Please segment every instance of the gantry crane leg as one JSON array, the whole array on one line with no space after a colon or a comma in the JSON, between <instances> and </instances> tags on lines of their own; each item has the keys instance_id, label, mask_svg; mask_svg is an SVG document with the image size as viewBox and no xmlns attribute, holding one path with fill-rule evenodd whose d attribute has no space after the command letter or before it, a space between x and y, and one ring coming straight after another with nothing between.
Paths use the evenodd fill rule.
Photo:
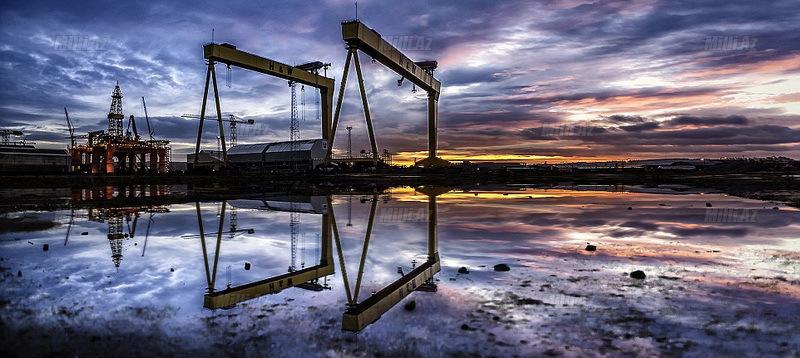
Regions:
<instances>
[{"instance_id":1,"label":"gantry crane leg","mask_svg":"<svg viewBox=\"0 0 800 358\"><path fill-rule=\"evenodd\" d=\"M365 87L360 64L359 56L357 52L353 55L360 90L365 118L368 130L374 164L378 162L378 152L374 133L373 124L371 119ZM353 52L357 51L356 49L352 49Z\"/></svg>"},{"instance_id":2,"label":"gantry crane leg","mask_svg":"<svg viewBox=\"0 0 800 358\"><path fill-rule=\"evenodd\" d=\"M219 129L220 140L223 158L222 161L224 166L228 166L227 147L225 142L224 129L222 119L221 108L214 61L208 60L208 67L204 89L203 99L201 108L200 121L196 144L194 161L193 165L196 167L199 159L200 145L202 138L202 131L205 118L205 113L207 105L209 86L209 81L212 82Z\"/></svg>"},{"instance_id":3,"label":"gantry crane leg","mask_svg":"<svg viewBox=\"0 0 800 358\"><path fill-rule=\"evenodd\" d=\"M336 104L332 126L330 128L330 138L325 159L325 164L329 164L332 157L333 144L335 140L336 129L338 128L338 123L347 81L349 73L350 63L351 59L358 49L348 48L348 52L345 61L342 79L340 86Z\"/></svg>"}]
</instances>

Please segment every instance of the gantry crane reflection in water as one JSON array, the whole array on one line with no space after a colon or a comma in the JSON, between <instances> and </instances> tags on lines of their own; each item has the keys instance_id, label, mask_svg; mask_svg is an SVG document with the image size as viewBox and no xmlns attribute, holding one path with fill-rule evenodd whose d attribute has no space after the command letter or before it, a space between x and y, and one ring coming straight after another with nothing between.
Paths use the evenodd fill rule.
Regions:
<instances>
[{"instance_id":1,"label":"gantry crane reflection in water","mask_svg":"<svg viewBox=\"0 0 800 358\"><path fill-rule=\"evenodd\" d=\"M438 187L421 187L416 190L428 196L427 241L424 263L416 264L408 274L398 270L401 276L359 302L371 241L375 240L373 233L380 194L347 192L316 196L275 197L263 201L263 205L256 205L260 210L298 212L320 216L319 254L316 265L296 268L293 260L288 272L237 285L228 284L224 289L218 290L216 279L222 247L226 204L222 205L217 225L219 230L214 233L216 240L212 254L210 243L206 242L200 203L195 203L200 233L200 239L208 288L204 298L204 307L211 309L230 308L239 303L267 295L276 294L293 287L316 291L330 289L327 278L336 273L335 250L347 300L342 319L342 330L360 331L376 321L385 313L415 291L437 292L434 276L441 270L438 248L436 196L446 193L449 189ZM361 201L370 203L370 210L363 241L360 259L355 277L355 285L351 287L351 275L348 270L334 208L334 195L363 195L369 198ZM293 259L296 247L294 239L291 246Z\"/></svg>"}]
</instances>

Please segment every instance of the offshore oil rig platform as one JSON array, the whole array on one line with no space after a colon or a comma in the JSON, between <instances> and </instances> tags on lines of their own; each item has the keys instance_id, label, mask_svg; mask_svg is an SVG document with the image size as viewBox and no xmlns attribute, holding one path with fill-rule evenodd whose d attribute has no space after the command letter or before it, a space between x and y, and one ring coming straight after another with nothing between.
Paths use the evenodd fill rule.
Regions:
<instances>
[{"instance_id":1,"label":"offshore oil rig platform","mask_svg":"<svg viewBox=\"0 0 800 358\"><path fill-rule=\"evenodd\" d=\"M122 106L122 93L118 83L112 93L112 99L108 117L108 133L102 130L90 132L86 135L76 136L66 108L65 113L69 131L71 143L69 151L71 158L71 171L85 173L164 173L169 171L169 167L171 152L170 141L154 139L143 96L142 101L147 122L149 139L143 140L138 132L134 116L130 114L127 125L127 129L123 130L123 124L124 116ZM76 138L87 138L86 144L76 144Z\"/></svg>"}]
</instances>

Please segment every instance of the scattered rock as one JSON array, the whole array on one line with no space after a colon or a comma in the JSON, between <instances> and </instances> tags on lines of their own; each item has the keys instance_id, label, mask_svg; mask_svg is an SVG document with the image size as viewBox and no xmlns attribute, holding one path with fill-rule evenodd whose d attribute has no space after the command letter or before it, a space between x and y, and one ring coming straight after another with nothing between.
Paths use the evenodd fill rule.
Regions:
<instances>
[{"instance_id":1,"label":"scattered rock","mask_svg":"<svg viewBox=\"0 0 800 358\"><path fill-rule=\"evenodd\" d=\"M707 202L705 205L707 207L712 207L712 204Z\"/></svg>"},{"instance_id":2,"label":"scattered rock","mask_svg":"<svg viewBox=\"0 0 800 358\"><path fill-rule=\"evenodd\" d=\"M627 210L632 210L632 207L628 207Z\"/></svg>"},{"instance_id":3,"label":"scattered rock","mask_svg":"<svg viewBox=\"0 0 800 358\"><path fill-rule=\"evenodd\" d=\"M249 262L245 262L244 267L245 270L250 270L251 268L251 264Z\"/></svg>"},{"instance_id":4,"label":"scattered rock","mask_svg":"<svg viewBox=\"0 0 800 358\"><path fill-rule=\"evenodd\" d=\"M22 273L21 270L18 270L17 276L20 277L22 277Z\"/></svg>"},{"instance_id":5,"label":"scattered rock","mask_svg":"<svg viewBox=\"0 0 800 358\"><path fill-rule=\"evenodd\" d=\"M505 271L510 271L510 267L506 264L498 264L494 266L494 271L504 272Z\"/></svg>"},{"instance_id":6,"label":"scattered rock","mask_svg":"<svg viewBox=\"0 0 800 358\"><path fill-rule=\"evenodd\" d=\"M416 307L416 302L413 300L404 305L404 309L407 311L413 311Z\"/></svg>"},{"instance_id":7,"label":"scattered rock","mask_svg":"<svg viewBox=\"0 0 800 358\"><path fill-rule=\"evenodd\" d=\"M458 269L458 273L461 274L469 274L469 270L465 267L462 267Z\"/></svg>"},{"instance_id":8,"label":"scattered rock","mask_svg":"<svg viewBox=\"0 0 800 358\"><path fill-rule=\"evenodd\" d=\"M771 209L775 210L779 210L779 207L776 206Z\"/></svg>"},{"instance_id":9,"label":"scattered rock","mask_svg":"<svg viewBox=\"0 0 800 358\"><path fill-rule=\"evenodd\" d=\"M170 268L170 272L174 272L176 270L174 268Z\"/></svg>"},{"instance_id":10,"label":"scattered rock","mask_svg":"<svg viewBox=\"0 0 800 358\"><path fill-rule=\"evenodd\" d=\"M466 324L462 324L461 327L462 330L469 331L474 331L478 329L471 327L470 326Z\"/></svg>"},{"instance_id":11,"label":"scattered rock","mask_svg":"<svg viewBox=\"0 0 800 358\"><path fill-rule=\"evenodd\" d=\"M89 232L81 232L81 234L79 234L85 236L89 234Z\"/></svg>"},{"instance_id":12,"label":"scattered rock","mask_svg":"<svg viewBox=\"0 0 800 358\"><path fill-rule=\"evenodd\" d=\"M636 279L644 279L646 278L646 274L642 271L641 270L637 270L630 273L630 277Z\"/></svg>"},{"instance_id":13,"label":"scattered rock","mask_svg":"<svg viewBox=\"0 0 800 358\"><path fill-rule=\"evenodd\" d=\"M587 245L585 249L587 251L596 251L596 249L597 249L595 245Z\"/></svg>"},{"instance_id":14,"label":"scattered rock","mask_svg":"<svg viewBox=\"0 0 800 358\"><path fill-rule=\"evenodd\" d=\"M49 244L44 244L42 248L45 252L49 250Z\"/></svg>"},{"instance_id":15,"label":"scattered rock","mask_svg":"<svg viewBox=\"0 0 800 358\"><path fill-rule=\"evenodd\" d=\"M518 305L538 305L553 306L555 305L551 304L545 302L541 300L530 298L519 298L514 301Z\"/></svg>"}]
</instances>

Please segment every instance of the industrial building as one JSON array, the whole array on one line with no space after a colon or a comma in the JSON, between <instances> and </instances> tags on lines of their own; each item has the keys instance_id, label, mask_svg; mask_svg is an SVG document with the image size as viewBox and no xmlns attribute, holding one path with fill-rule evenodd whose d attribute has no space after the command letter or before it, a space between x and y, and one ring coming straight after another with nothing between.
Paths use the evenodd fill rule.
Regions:
<instances>
[{"instance_id":1,"label":"industrial building","mask_svg":"<svg viewBox=\"0 0 800 358\"><path fill-rule=\"evenodd\" d=\"M311 139L306 140L236 145L227 150L227 154L230 167L236 170L249 171L286 172L297 170L303 171L313 169L324 162L327 149L327 142L322 139ZM218 151L211 151L203 150L197 157L198 164L205 166L213 166L218 167L222 166L222 153ZM195 154L188 154L187 163L195 163Z\"/></svg>"},{"instance_id":2,"label":"industrial building","mask_svg":"<svg viewBox=\"0 0 800 358\"><path fill-rule=\"evenodd\" d=\"M2 142L0 142L0 173L9 174L17 174L64 173L69 171L70 165L70 157L66 150L52 149L38 149L24 141L15 142L10 140L10 136L21 136L22 132L11 130L1 130Z\"/></svg>"},{"instance_id":3,"label":"industrial building","mask_svg":"<svg viewBox=\"0 0 800 358\"><path fill-rule=\"evenodd\" d=\"M0 173L7 173L19 174L28 173L65 173L69 171L71 159L66 150L50 149L38 149L31 145L19 146L14 146L0 145Z\"/></svg>"}]
</instances>

